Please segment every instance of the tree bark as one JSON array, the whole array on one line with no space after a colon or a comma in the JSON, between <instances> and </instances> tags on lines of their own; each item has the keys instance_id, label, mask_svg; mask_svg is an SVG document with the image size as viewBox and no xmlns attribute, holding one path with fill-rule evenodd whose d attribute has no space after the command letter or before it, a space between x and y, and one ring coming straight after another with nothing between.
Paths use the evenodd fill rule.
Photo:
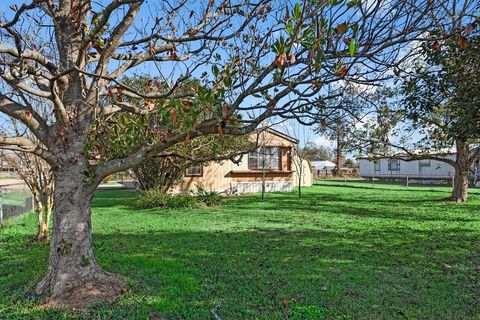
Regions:
<instances>
[{"instance_id":1,"label":"tree bark","mask_svg":"<svg viewBox=\"0 0 480 320\"><path fill-rule=\"evenodd\" d=\"M43 217L44 213L43 211L39 211L38 213L39 217L39 222L37 236L37 240L40 241L47 241L49 240L48 227L48 221L45 221Z\"/></svg>"},{"instance_id":2,"label":"tree bark","mask_svg":"<svg viewBox=\"0 0 480 320\"><path fill-rule=\"evenodd\" d=\"M85 177L83 173L85 166L72 164L68 165L64 164L62 169L58 169L55 173L55 186L54 195L55 211L48 269L46 275L37 286L36 293L45 296L47 305L64 305L80 307L104 301L112 301L126 289L119 276L105 271L97 264L92 248L91 203L97 185L86 186L84 182Z\"/></svg>"},{"instance_id":3,"label":"tree bark","mask_svg":"<svg viewBox=\"0 0 480 320\"><path fill-rule=\"evenodd\" d=\"M458 202L466 202L468 197L469 176L471 163L470 162L470 156L469 147L468 143L464 142L457 142L456 145L457 152L456 155L455 167L454 184L451 197L449 198L453 201Z\"/></svg>"},{"instance_id":4,"label":"tree bark","mask_svg":"<svg viewBox=\"0 0 480 320\"><path fill-rule=\"evenodd\" d=\"M335 158L336 164L336 170L335 175L336 177L340 177L341 175L340 165L342 152L342 148L340 140L340 137L337 133L337 137L336 156L336 160Z\"/></svg>"},{"instance_id":5,"label":"tree bark","mask_svg":"<svg viewBox=\"0 0 480 320\"><path fill-rule=\"evenodd\" d=\"M48 223L44 218L44 209L38 190L37 190L33 188L31 189L35 205L34 211L37 213L38 217L38 221L37 240L40 241L44 241L48 239Z\"/></svg>"},{"instance_id":6,"label":"tree bark","mask_svg":"<svg viewBox=\"0 0 480 320\"><path fill-rule=\"evenodd\" d=\"M37 240L40 241L50 241L49 230L49 225L52 209L52 203L51 199L47 199L47 202L45 206L40 206L40 210L37 209L39 220L37 236Z\"/></svg>"}]
</instances>

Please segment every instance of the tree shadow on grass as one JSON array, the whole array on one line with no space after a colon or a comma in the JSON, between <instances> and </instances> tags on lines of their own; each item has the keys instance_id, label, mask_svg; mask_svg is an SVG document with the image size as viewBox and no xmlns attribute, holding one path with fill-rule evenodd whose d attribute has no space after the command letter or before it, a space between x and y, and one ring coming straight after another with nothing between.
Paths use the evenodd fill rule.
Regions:
<instances>
[{"instance_id":1,"label":"tree shadow on grass","mask_svg":"<svg viewBox=\"0 0 480 320\"><path fill-rule=\"evenodd\" d=\"M351 215L361 218L380 218L404 220L411 220L421 222L429 221L448 222L480 222L480 218L477 217L476 212L480 211L480 205L450 203L440 199L422 198L418 199L418 195L415 200L409 197L392 199L381 199L373 195L368 197L358 194L353 195L315 194L304 194L300 200L290 193L280 197L269 197L263 200L252 196L235 199L224 207L239 210L265 210L274 211L279 214L283 213L288 214L293 211L299 211L322 214L323 213Z\"/></svg>"},{"instance_id":2,"label":"tree shadow on grass","mask_svg":"<svg viewBox=\"0 0 480 320\"><path fill-rule=\"evenodd\" d=\"M95 194L92 206L98 208L124 207L126 206L131 207L138 197L138 192L134 190L98 190Z\"/></svg>"},{"instance_id":3,"label":"tree shadow on grass","mask_svg":"<svg viewBox=\"0 0 480 320\"><path fill-rule=\"evenodd\" d=\"M406 187L406 184L397 183L381 182L377 182L374 184L365 182L353 181L347 181L348 182L340 181L330 181L322 183L318 182L313 183L313 187L328 188L344 188L376 191L374 190L383 191L388 191L393 193L400 192L411 192L434 193L445 193L450 195L451 191L451 186L447 184L437 185L419 184L413 183L409 184L409 188ZM480 195L480 190L470 185L469 190L469 195Z\"/></svg>"},{"instance_id":4,"label":"tree shadow on grass","mask_svg":"<svg viewBox=\"0 0 480 320\"><path fill-rule=\"evenodd\" d=\"M376 183L374 186L370 183L366 183L363 185L359 184L359 182L350 182L356 184L343 183L342 181L337 183L316 183L312 184L316 187L333 188L342 188L359 189L370 190L374 191L377 190L395 192L411 192L416 190L420 190L427 193L443 193L448 192L445 185L439 186L429 186L414 184L416 185L410 185L410 188L408 188L404 185L400 184L384 184ZM388 185L390 187L384 187Z\"/></svg>"},{"instance_id":5,"label":"tree shadow on grass","mask_svg":"<svg viewBox=\"0 0 480 320\"><path fill-rule=\"evenodd\" d=\"M374 318L401 318L398 309L416 319L428 314L433 318L467 318L480 312L478 297L472 293L480 288L480 281L475 271L476 255L474 245L479 233L463 228L422 231L406 228L380 227L369 230L318 230L279 228L265 228L234 232L181 232L111 233L98 232L93 235L99 261L107 270L119 272L127 281L131 291L113 306L100 306L83 312L90 317L99 317L123 315L127 318L146 317L152 312L159 312L168 317L183 319L209 319L211 308L220 303L219 314L222 319L244 319L257 318L282 319L298 307L316 307L326 311L329 317ZM34 261L45 254L23 255L10 247L3 253L15 259L2 260L2 268L15 268L24 282L14 284L1 300L4 306L15 299L22 303L29 302L15 294L15 286L24 287L36 282L35 274L28 272ZM24 313L32 317L41 311L34 308ZM42 261L36 268L45 269L47 261ZM288 309L282 305L282 299L289 299ZM2 282L10 279L2 274ZM11 307L9 312L14 312L16 307Z\"/></svg>"}]
</instances>

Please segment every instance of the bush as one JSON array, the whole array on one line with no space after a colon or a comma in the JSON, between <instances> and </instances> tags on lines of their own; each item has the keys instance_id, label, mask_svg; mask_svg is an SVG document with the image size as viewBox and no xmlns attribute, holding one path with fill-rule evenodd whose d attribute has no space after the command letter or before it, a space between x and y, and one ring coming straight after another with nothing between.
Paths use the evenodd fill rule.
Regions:
<instances>
[{"instance_id":1,"label":"bush","mask_svg":"<svg viewBox=\"0 0 480 320\"><path fill-rule=\"evenodd\" d=\"M222 200L222 198L218 192L212 191L208 191L200 187L199 186L197 193L197 200L207 206L217 206L221 204Z\"/></svg>"},{"instance_id":2,"label":"bush","mask_svg":"<svg viewBox=\"0 0 480 320\"><path fill-rule=\"evenodd\" d=\"M194 197L190 195L174 195L168 194L158 189L150 189L150 190L143 192L136 202L136 205L141 208L147 209L148 208L158 208L156 207L165 208L196 208L200 207L200 202Z\"/></svg>"}]
</instances>

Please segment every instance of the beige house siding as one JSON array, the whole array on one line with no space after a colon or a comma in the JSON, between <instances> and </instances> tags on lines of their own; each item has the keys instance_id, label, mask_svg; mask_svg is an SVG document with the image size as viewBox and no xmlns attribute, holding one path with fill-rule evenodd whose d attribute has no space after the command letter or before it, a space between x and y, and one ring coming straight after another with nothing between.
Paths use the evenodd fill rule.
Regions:
<instances>
[{"instance_id":1,"label":"beige house siding","mask_svg":"<svg viewBox=\"0 0 480 320\"><path fill-rule=\"evenodd\" d=\"M203 172L202 176L185 176L182 182L174 188L174 192L196 192L200 186L206 190L223 191L230 188L231 178L227 177L227 175L231 170L231 164L234 164L229 160L219 162L211 162L203 166Z\"/></svg>"},{"instance_id":2,"label":"beige house siding","mask_svg":"<svg viewBox=\"0 0 480 320\"><path fill-rule=\"evenodd\" d=\"M196 192L200 186L206 190L222 192L229 190L233 190L239 193L260 192L263 175L262 169L250 169L248 166L248 154L244 154L238 164L228 160L217 162L211 162L204 166L202 176L185 176L182 182L174 188L173 192L177 193ZM267 130L256 134L251 134L249 138L253 141L256 141L258 145L269 147L281 147L280 164L278 169L265 169L266 191L289 191L296 185L295 182L294 166L291 159L292 149L296 144L295 140L273 130ZM309 168L304 170L302 186L311 186L312 177L311 176L312 172L308 163L304 165Z\"/></svg>"},{"instance_id":3,"label":"beige house siding","mask_svg":"<svg viewBox=\"0 0 480 320\"><path fill-rule=\"evenodd\" d=\"M301 183L302 187L311 187L313 184L313 172L312 167L310 161L306 159L302 159L301 166L302 164L301 173ZM298 186L299 184L299 177L300 175L296 172L293 174L294 178L294 186Z\"/></svg>"}]
</instances>

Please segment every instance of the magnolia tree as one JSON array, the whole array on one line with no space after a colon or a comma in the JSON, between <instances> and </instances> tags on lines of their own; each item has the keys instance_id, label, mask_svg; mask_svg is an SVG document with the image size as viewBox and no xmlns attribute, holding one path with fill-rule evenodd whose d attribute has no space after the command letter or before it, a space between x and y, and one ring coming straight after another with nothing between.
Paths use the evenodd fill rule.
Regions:
<instances>
[{"instance_id":1,"label":"magnolia tree","mask_svg":"<svg viewBox=\"0 0 480 320\"><path fill-rule=\"evenodd\" d=\"M186 169L193 165L204 164L210 161L220 161L228 159L236 162L241 154L255 148L254 143L244 136L223 134L222 127L220 134L200 136L187 141L173 145L157 156L148 158L128 171L138 187L143 190L156 189L166 192L176 185L181 182ZM124 156L138 149L149 139L149 143L158 143L161 136L157 135L158 128L164 125L160 112L152 112L148 114L114 114L97 118L95 125L91 128L86 150L90 154L102 158L116 158ZM150 93L155 92L164 92L168 86L161 79L138 75L134 77L122 79L122 84L135 88L136 92ZM175 94L192 95L201 90L206 90L197 79L187 79L175 89ZM215 118L218 110L214 102L203 102L203 116L207 118ZM179 127L180 123L175 120L182 115L175 112L170 115L172 119ZM129 99L131 103L137 107L141 107L139 99ZM112 102L113 96L101 102L107 104ZM238 119L238 114L230 116Z\"/></svg>"},{"instance_id":2,"label":"magnolia tree","mask_svg":"<svg viewBox=\"0 0 480 320\"><path fill-rule=\"evenodd\" d=\"M451 200L458 202L467 202L467 193L472 165L480 157L480 151L478 147L480 140L480 29L480 5L475 1L465 1L460 10L455 10L454 6L447 11L448 20L445 19L432 29L432 34L443 38L432 43L424 43L420 49L424 60L403 76L402 100L403 106L400 110L402 114L410 123L413 130L420 130L424 138L417 144L423 151L426 147L435 150L455 146L455 159L444 158L444 162L450 163L455 170L454 182ZM442 157L431 153L430 157Z\"/></svg>"},{"instance_id":3,"label":"magnolia tree","mask_svg":"<svg viewBox=\"0 0 480 320\"><path fill-rule=\"evenodd\" d=\"M434 23L428 35L429 40L416 43L417 59L404 63L396 72L396 79L399 85L397 90L383 89L372 95L365 103L374 107L375 120L366 125L367 132L358 140L370 143L369 151L371 155L394 157L407 161L431 159L450 164L454 169L453 188L450 200L464 203L467 199L469 182L473 165L480 155L480 101L478 93L480 89L480 7L477 1L465 1L461 3L450 3L431 13L428 18ZM455 157L449 157L453 150Z\"/></svg>"},{"instance_id":4,"label":"magnolia tree","mask_svg":"<svg viewBox=\"0 0 480 320\"><path fill-rule=\"evenodd\" d=\"M195 137L214 134L246 134L268 117L299 117L312 112L311 100L320 95L327 99L322 89L324 85L343 79L365 83L382 79L382 73L405 57L399 50L404 43L420 37L428 27L422 17L435 6L432 1L325 1L306 0L295 5L281 1L167 1L119 0L103 1L81 0L33 0L20 6L12 5L11 10L0 18L1 43L0 50L1 80L0 111L24 124L39 142L22 135L3 134L0 138L1 148L32 153L44 159L53 169L55 187L54 196L55 209L48 270L36 289L36 293L45 296L51 304L81 305L114 298L126 288L119 275L104 271L96 261L92 246L91 203L96 187L107 175L132 168L150 157L167 155L170 147L179 143L188 143ZM156 116L156 126L145 128L142 140L132 143L129 131L123 152L105 152L99 144L92 147L90 138L110 116L152 115ZM161 81L153 80L145 90L139 90L121 79L146 70ZM54 120L48 121L28 101L32 98L48 101ZM188 92L180 89L181 83L193 77L199 78L201 83Z\"/></svg>"},{"instance_id":5,"label":"magnolia tree","mask_svg":"<svg viewBox=\"0 0 480 320\"><path fill-rule=\"evenodd\" d=\"M137 186L143 190L157 189L163 192L167 192L178 184L182 182L184 174L189 167L196 165L203 165L211 161L220 162L229 159L235 163L241 159L241 155L251 150L254 150L256 145L244 136L224 135L220 137L210 135L195 138L188 144L178 144L172 147L168 150L168 154L147 159L132 169L131 174Z\"/></svg>"}]
</instances>

